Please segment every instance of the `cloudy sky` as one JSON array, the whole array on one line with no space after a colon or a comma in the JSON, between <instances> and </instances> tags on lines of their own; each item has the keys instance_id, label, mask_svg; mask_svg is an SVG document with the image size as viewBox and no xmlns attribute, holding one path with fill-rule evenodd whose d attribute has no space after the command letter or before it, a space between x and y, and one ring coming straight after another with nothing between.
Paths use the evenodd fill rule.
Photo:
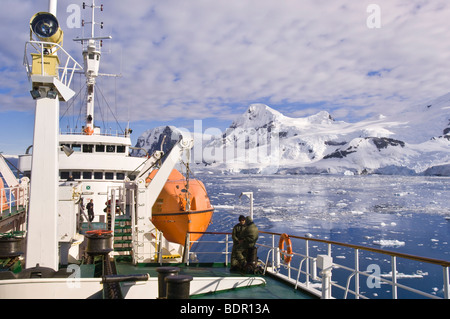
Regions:
<instances>
[{"instance_id":1,"label":"cloudy sky","mask_svg":"<svg viewBox=\"0 0 450 319\"><path fill-rule=\"evenodd\" d=\"M99 80L99 86L108 102L98 101L117 112L116 116L123 127L130 121L135 141L142 132L157 125L169 124L192 129L194 120L203 120L203 129L210 127L225 128L252 103L264 103L289 116L300 117L327 110L337 119L352 122L380 113L387 114L436 98L450 92L450 3L446 0L373 0L367 1L331 0L104 0L104 12L96 12L99 21L104 21L104 29L96 31L96 35L111 35L113 39L104 42L101 73L122 74L119 79L107 78ZM48 0L1 0L0 21L4 35L10 33L0 47L0 150L6 154L21 153L32 143L34 112L34 103L29 93L30 87L22 64L24 43L29 37L28 22L34 13L48 10ZM80 45L71 39L83 35L83 29L76 26L76 6L81 7L82 1L60 0L58 4L58 18L65 33L64 47L81 63ZM62 103L61 114L76 115L76 111ZM76 119L61 119L61 127L76 125ZM98 123L111 121L113 116L96 117ZM81 9L81 18L90 21L89 11ZM82 87L82 78L74 79L75 89Z\"/></svg>"}]
</instances>

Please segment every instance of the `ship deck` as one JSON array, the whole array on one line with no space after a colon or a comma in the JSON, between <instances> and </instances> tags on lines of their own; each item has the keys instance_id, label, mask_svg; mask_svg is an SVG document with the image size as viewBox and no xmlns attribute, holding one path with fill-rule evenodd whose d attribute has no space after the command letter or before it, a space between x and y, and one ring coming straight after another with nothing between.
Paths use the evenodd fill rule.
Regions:
<instances>
[{"instance_id":1,"label":"ship deck","mask_svg":"<svg viewBox=\"0 0 450 319\"><path fill-rule=\"evenodd\" d=\"M294 287L268 275L262 276L267 283L264 285L233 289L212 293L191 296L190 299L316 299L315 297L301 290L294 289ZM245 275L238 273L230 272L229 268L222 263L201 263L199 264L191 264L188 266L185 264L170 264L170 266L175 266L180 268L179 275L189 275L195 277L227 277L258 276L256 275ZM156 269L161 266L158 264L146 264L134 266L128 263L120 262L116 262L117 273L123 275L148 273L152 277L158 277ZM164 266L169 266L165 264Z\"/></svg>"}]
</instances>

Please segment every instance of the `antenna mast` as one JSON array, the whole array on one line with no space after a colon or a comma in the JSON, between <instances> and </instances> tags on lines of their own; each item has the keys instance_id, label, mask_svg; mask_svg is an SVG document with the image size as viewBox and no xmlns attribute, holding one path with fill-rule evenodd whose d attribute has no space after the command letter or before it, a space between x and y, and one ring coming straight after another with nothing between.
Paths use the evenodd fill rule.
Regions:
<instances>
[{"instance_id":1,"label":"antenna mast","mask_svg":"<svg viewBox=\"0 0 450 319\"><path fill-rule=\"evenodd\" d=\"M91 23L91 36L86 38L77 38L73 41L80 41L83 46L83 55L87 89L86 124L83 129L83 133L89 135L94 134L94 99L96 79L99 74L99 68L100 64L102 40L107 39L111 39L111 36L103 37L95 37L95 25L99 23L95 23L95 9L99 9L103 12L103 5L97 6L95 4L95 0L92 0L92 4L89 6L83 2L83 10L87 7L91 7L91 22L82 22L83 25ZM99 27L103 28L103 22L101 22Z\"/></svg>"}]
</instances>

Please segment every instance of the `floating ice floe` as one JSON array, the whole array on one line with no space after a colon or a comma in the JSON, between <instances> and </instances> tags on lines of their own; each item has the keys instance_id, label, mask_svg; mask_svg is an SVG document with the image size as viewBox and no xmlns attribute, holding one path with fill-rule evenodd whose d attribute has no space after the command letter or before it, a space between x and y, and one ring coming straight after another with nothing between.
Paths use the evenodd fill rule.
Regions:
<instances>
[{"instance_id":1,"label":"floating ice floe","mask_svg":"<svg viewBox=\"0 0 450 319\"><path fill-rule=\"evenodd\" d=\"M382 223L381 221L380 226L385 227L389 225L383 222ZM394 226L398 225L394 222L389 223L390 226Z\"/></svg>"},{"instance_id":2,"label":"floating ice floe","mask_svg":"<svg viewBox=\"0 0 450 319\"><path fill-rule=\"evenodd\" d=\"M417 270L416 273L408 275L408 274L401 273L397 271L396 274L397 279L412 278L423 278L423 277L428 275L428 272L424 272L420 270ZM387 274L382 274L379 276L384 277L392 277L392 272L388 272Z\"/></svg>"},{"instance_id":3,"label":"floating ice floe","mask_svg":"<svg viewBox=\"0 0 450 319\"><path fill-rule=\"evenodd\" d=\"M383 247L400 247L405 245L405 243L404 241L394 240L376 240L372 243Z\"/></svg>"}]
</instances>

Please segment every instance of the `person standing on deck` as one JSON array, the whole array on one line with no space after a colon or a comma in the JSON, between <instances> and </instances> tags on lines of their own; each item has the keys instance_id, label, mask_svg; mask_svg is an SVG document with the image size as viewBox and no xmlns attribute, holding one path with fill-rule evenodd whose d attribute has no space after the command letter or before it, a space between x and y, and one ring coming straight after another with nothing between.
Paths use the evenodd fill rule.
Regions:
<instances>
[{"instance_id":1,"label":"person standing on deck","mask_svg":"<svg viewBox=\"0 0 450 319\"><path fill-rule=\"evenodd\" d=\"M250 216L247 216L245 220L245 228L242 233L242 241L243 239L242 245L245 250L249 248L254 248L258 239L259 235L259 231L258 228Z\"/></svg>"},{"instance_id":2,"label":"person standing on deck","mask_svg":"<svg viewBox=\"0 0 450 319\"><path fill-rule=\"evenodd\" d=\"M236 265L240 270L244 269L247 262L247 255L249 248L254 248L257 240L259 236L259 231L256 225L253 221L249 216L245 218L245 227L242 232L240 238L239 243L236 250L234 261ZM232 267L233 265L233 258L232 260Z\"/></svg>"},{"instance_id":3,"label":"person standing on deck","mask_svg":"<svg viewBox=\"0 0 450 319\"><path fill-rule=\"evenodd\" d=\"M234 270L240 266L240 265L237 258L237 249L238 251L240 245L243 241L241 237L241 235L246 226L245 225L245 218L242 214L239 217L239 223L234 226L233 229L232 233L233 245L231 257L231 263L230 270Z\"/></svg>"},{"instance_id":4,"label":"person standing on deck","mask_svg":"<svg viewBox=\"0 0 450 319\"><path fill-rule=\"evenodd\" d=\"M94 218L94 207L93 200L92 198L86 206L86 210L87 208L88 214L89 222L92 222Z\"/></svg>"}]
</instances>

